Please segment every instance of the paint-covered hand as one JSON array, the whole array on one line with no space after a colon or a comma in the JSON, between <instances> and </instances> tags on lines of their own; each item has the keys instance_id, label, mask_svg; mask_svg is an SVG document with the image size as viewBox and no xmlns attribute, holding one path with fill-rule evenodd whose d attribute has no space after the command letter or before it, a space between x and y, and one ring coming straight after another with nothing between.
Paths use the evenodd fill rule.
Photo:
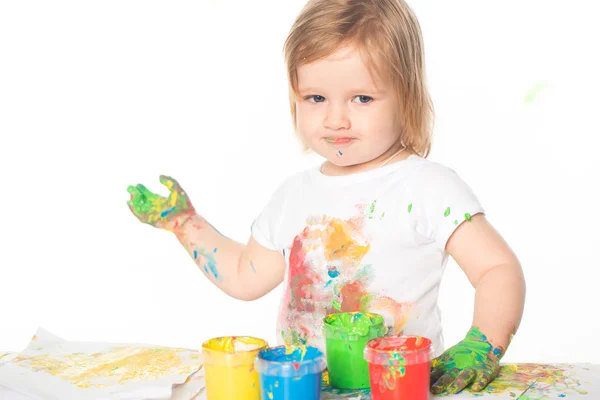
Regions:
<instances>
[{"instance_id":1,"label":"paint-covered hand","mask_svg":"<svg viewBox=\"0 0 600 400\"><path fill-rule=\"evenodd\" d=\"M162 175L160 175L160 182L168 188L170 192L169 197L164 197L154 193L141 184L134 186L129 186L127 189L131 196L128 205L132 212L140 221L165 230L173 231L180 225L190 216L196 213L187 195L175 179Z\"/></svg>"},{"instance_id":2,"label":"paint-covered hand","mask_svg":"<svg viewBox=\"0 0 600 400\"><path fill-rule=\"evenodd\" d=\"M482 390L497 377L500 370L499 362L506 351L500 347L496 348L489 342L487 337L475 326L467 334L463 340L446 351L439 357L432 361L431 380L432 385L431 389L432 393L437 394L445 392L449 394L455 394L472 384L471 391L478 392Z\"/></svg>"}]
</instances>

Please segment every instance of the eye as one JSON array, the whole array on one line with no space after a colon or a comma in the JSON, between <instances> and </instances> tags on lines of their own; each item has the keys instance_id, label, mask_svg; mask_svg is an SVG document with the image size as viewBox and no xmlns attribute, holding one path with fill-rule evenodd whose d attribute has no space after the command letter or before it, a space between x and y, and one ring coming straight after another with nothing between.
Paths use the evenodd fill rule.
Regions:
<instances>
[{"instance_id":1,"label":"eye","mask_svg":"<svg viewBox=\"0 0 600 400\"><path fill-rule=\"evenodd\" d=\"M354 98L359 98L361 104L367 104L373 100L370 96L363 95L359 95Z\"/></svg>"},{"instance_id":2,"label":"eye","mask_svg":"<svg viewBox=\"0 0 600 400\"><path fill-rule=\"evenodd\" d=\"M310 95L308 96L307 96L303 99L308 100L315 99L315 101L316 103L324 101L325 98L323 96L317 95Z\"/></svg>"}]
</instances>

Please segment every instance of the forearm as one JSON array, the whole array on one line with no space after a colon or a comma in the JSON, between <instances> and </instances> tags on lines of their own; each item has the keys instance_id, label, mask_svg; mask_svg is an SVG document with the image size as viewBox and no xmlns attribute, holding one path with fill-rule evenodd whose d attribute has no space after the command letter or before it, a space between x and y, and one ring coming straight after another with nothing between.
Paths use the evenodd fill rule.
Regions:
<instances>
[{"instance_id":1,"label":"forearm","mask_svg":"<svg viewBox=\"0 0 600 400\"><path fill-rule=\"evenodd\" d=\"M478 327L481 332L486 335L490 343L497 348L502 348L505 352L512 337L516 332L520 324L524 308L526 285L520 265L516 262L496 266L488 271L480 280L476 287L473 327Z\"/></svg>"},{"instance_id":2,"label":"forearm","mask_svg":"<svg viewBox=\"0 0 600 400\"><path fill-rule=\"evenodd\" d=\"M240 263L245 245L224 236L202 217L194 213L193 215L182 216L173 232L201 271L218 287L226 293L233 297L239 298L244 296L243 292L244 288L240 274Z\"/></svg>"}]
</instances>

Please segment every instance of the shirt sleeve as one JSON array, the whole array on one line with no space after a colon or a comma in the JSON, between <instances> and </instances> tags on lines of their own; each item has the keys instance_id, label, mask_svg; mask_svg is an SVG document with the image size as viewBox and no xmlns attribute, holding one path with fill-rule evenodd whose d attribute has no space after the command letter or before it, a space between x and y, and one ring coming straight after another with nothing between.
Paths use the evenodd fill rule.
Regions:
<instances>
[{"instance_id":1,"label":"shirt sleeve","mask_svg":"<svg viewBox=\"0 0 600 400\"><path fill-rule=\"evenodd\" d=\"M423 236L435 242L438 249L444 252L448 240L457 228L463 223L470 220L472 216L485 212L478 199L471 188L454 170L437 163L429 162L417 174L410 207L416 219L416 229Z\"/></svg>"},{"instance_id":2,"label":"shirt sleeve","mask_svg":"<svg viewBox=\"0 0 600 400\"><path fill-rule=\"evenodd\" d=\"M251 228L251 234L255 241L269 250L278 251L277 238L281 224L288 197L288 189L290 184L289 180L282 183L276 190L271 197L269 201L262 211L253 222Z\"/></svg>"}]
</instances>

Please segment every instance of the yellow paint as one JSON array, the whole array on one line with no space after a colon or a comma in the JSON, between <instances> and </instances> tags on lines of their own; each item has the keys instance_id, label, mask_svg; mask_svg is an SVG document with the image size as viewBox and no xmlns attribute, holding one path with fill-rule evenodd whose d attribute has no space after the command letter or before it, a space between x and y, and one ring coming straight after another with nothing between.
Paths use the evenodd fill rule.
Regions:
<instances>
[{"instance_id":1,"label":"yellow paint","mask_svg":"<svg viewBox=\"0 0 600 400\"><path fill-rule=\"evenodd\" d=\"M325 252L325 256L327 260L338 259L347 259L356 262L360 262L365 255L370 250L370 245L359 245L352 236L352 232L356 232L356 228L352 223L344 222L338 219L333 219L325 229L324 233L322 238Z\"/></svg>"},{"instance_id":2,"label":"yellow paint","mask_svg":"<svg viewBox=\"0 0 600 400\"><path fill-rule=\"evenodd\" d=\"M235 399L244 400L261 400L259 374L254 368L254 362L259 351L268 346L267 342L261 339L249 337L221 337L209 340L203 344L203 351L207 396L207 400Z\"/></svg>"},{"instance_id":3,"label":"yellow paint","mask_svg":"<svg viewBox=\"0 0 600 400\"><path fill-rule=\"evenodd\" d=\"M201 361L186 363L178 353L188 353L190 350L169 348L144 348L128 346L115 347L106 352L90 354L80 353L61 355L51 355L17 356L12 362L17 365L52 375L66 381L79 388L101 388L132 381L156 380L160 377L176 374L188 375L199 369L202 365Z\"/></svg>"}]
</instances>

